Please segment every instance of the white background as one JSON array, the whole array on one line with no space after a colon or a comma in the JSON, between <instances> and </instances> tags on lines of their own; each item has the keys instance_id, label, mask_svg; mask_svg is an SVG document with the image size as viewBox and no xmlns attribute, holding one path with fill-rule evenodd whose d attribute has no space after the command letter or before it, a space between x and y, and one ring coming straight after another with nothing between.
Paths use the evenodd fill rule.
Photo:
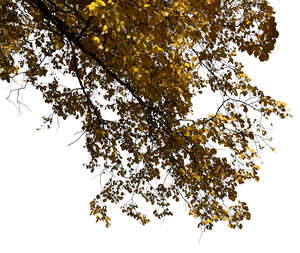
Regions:
<instances>
[{"instance_id":1,"label":"white background","mask_svg":"<svg viewBox=\"0 0 300 253\"><path fill-rule=\"evenodd\" d=\"M201 232L197 229L195 219L187 215L187 210L179 207L174 216L162 222L156 220L143 227L133 220L120 214L118 210L113 210L112 225L108 230L102 223L95 224L94 217L89 216L89 202L98 190L98 178L84 169L82 165L87 159L87 153L82 149L83 141L69 147L67 145L75 138L74 134L80 126L74 120L61 122L61 127L49 130L35 131L40 125L42 117L49 111L47 106L42 103L38 93L29 88L25 91L23 101L32 109L32 113L23 108L21 116L11 102L5 100L9 89L1 83L0 92L0 227L0 252L6 253L25 252L53 252L150 252L244 252L300 252L299 189L300 172L299 158L300 100L299 63L300 55L299 50L300 40L299 1L293 0L278 1L273 0L280 35L275 50L267 63L261 63L250 57L245 58L246 72L253 81L268 94L278 100L286 102L294 117L286 120L275 119L273 132L275 152L264 152L263 159L264 163L260 172L261 179L259 183L249 183L240 188L240 198L248 203L252 213L252 219L245 223L243 230L231 230L224 224L216 225L214 230L204 233L199 243Z\"/></svg>"}]
</instances>

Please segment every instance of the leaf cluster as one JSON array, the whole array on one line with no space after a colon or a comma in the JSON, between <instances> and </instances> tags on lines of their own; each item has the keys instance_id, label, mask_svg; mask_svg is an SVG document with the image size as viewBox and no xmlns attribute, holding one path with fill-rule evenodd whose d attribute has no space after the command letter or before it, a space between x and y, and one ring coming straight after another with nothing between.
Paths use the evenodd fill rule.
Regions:
<instances>
[{"instance_id":1,"label":"leaf cluster","mask_svg":"<svg viewBox=\"0 0 300 253\"><path fill-rule=\"evenodd\" d=\"M243 219L251 219L247 204L237 199L237 186L251 179L259 180L259 151L270 145L269 119L272 114L284 118L289 116L285 103L272 99L251 82L237 58L237 53L244 51L262 61L267 61L278 36L273 8L264 0L79 0L0 0L0 78L9 81L21 74L24 81L41 92L45 102L51 105L53 113L43 121L50 127L53 115L66 119L72 117L81 121L82 134L85 138L85 149L90 153L90 159L84 166L92 172L100 170L101 190L90 203L91 213L109 227L110 221L107 212L109 206L116 205L126 214L144 224L149 223L150 207L145 214L139 208L139 201L143 200L152 206L152 215L159 219L173 214L170 208L172 201L184 201L189 211L199 222L198 226L211 229L214 223L223 220L232 228L241 228ZM200 95L207 88L221 96L222 101L214 113L197 119L190 118L192 111L192 98ZM60 74L72 77L72 83L61 82ZM108 117L107 111L116 116Z\"/></svg>"}]
</instances>

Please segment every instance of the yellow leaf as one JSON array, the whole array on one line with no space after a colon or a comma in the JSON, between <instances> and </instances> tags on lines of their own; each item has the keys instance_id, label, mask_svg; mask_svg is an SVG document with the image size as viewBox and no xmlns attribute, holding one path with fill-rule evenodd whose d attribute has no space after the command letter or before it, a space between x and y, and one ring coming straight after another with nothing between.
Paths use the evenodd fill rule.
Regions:
<instances>
[{"instance_id":1,"label":"yellow leaf","mask_svg":"<svg viewBox=\"0 0 300 253\"><path fill-rule=\"evenodd\" d=\"M108 26L106 25L104 25L102 29L102 34L106 33L108 29Z\"/></svg>"},{"instance_id":2,"label":"yellow leaf","mask_svg":"<svg viewBox=\"0 0 300 253\"><path fill-rule=\"evenodd\" d=\"M251 153L252 153L256 152L248 146L247 148L248 148Z\"/></svg>"},{"instance_id":3,"label":"yellow leaf","mask_svg":"<svg viewBox=\"0 0 300 253\"><path fill-rule=\"evenodd\" d=\"M131 69L135 72L138 72L139 70L139 68L138 67L134 67Z\"/></svg>"},{"instance_id":4,"label":"yellow leaf","mask_svg":"<svg viewBox=\"0 0 300 253\"><path fill-rule=\"evenodd\" d=\"M217 215L213 215L212 217L215 221L216 220L219 218Z\"/></svg>"},{"instance_id":5,"label":"yellow leaf","mask_svg":"<svg viewBox=\"0 0 300 253\"><path fill-rule=\"evenodd\" d=\"M243 153L238 156L242 159L243 159L247 156Z\"/></svg>"},{"instance_id":6,"label":"yellow leaf","mask_svg":"<svg viewBox=\"0 0 300 253\"><path fill-rule=\"evenodd\" d=\"M178 170L183 174L183 177L186 173L185 170L181 168L181 169Z\"/></svg>"},{"instance_id":7,"label":"yellow leaf","mask_svg":"<svg viewBox=\"0 0 300 253\"><path fill-rule=\"evenodd\" d=\"M189 215L193 215L196 219L198 216L193 210L189 210Z\"/></svg>"},{"instance_id":8,"label":"yellow leaf","mask_svg":"<svg viewBox=\"0 0 300 253\"><path fill-rule=\"evenodd\" d=\"M196 180L200 182L201 180L200 176L198 174L194 173L193 175Z\"/></svg>"},{"instance_id":9,"label":"yellow leaf","mask_svg":"<svg viewBox=\"0 0 300 253\"><path fill-rule=\"evenodd\" d=\"M92 4L87 5L88 10L91 12L93 12L98 6L99 5L95 2L90 3Z\"/></svg>"},{"instance_id":10,"label":"yellow leaf","mask_svg":"<svg viewBox=\"0 0 300 253\"><path fill-rule=\"evenodd\" d=\"M239 73L239 80L241 78L245 78L246 80L247 76L245 73L241 73L240 75Z\"/></svg>"},{"instance_id":11,"label":"yellow leaf","mask_svg":"<svg viewBox=\"0 0 300 253\"><path fill-rule=\"evenodd\" d=\"M286 105L286 103L285 102L277 101L277 103L280 107L281 106L285 107Z\"/></svg>"},{"instance_id":12,"label":"yellow leaf","mask_svg":"<svg viewBox=\"0 0 300 253\"><path fill-rule=\"evenodd\" d=\"M160 47L156 45L155 45L151 48L155 51L153 52L163 52L164 50Z\"/></svg>"},{"instance_id":13,"label":"yellow leaf","mask_svg":"<svg viewBox=\"0 0 300 253\"><path fill-rule=\"evenodd\" d=\"M106 6L106 3L104 1L100 0L96 0L97 4L101 6Z\"/></svg>"},{"instance_id":14,"label":"yellow leaf","mask_svg":"<svg viewBox=\"0 0 300 253\"><path fill-rule=\"evenodd\" d=\"M92 41L94 45L98 45L100 42L100 38L96 36L93 36L92 39Z\"/></svg>"},{"instance_id":15,"label":"yellow leaf","mask_svg":"<svg viewBox=\"0 0 300 253\"><path fill-rule=\"evenodd\" d=\"M225 122L228 122L227 118L222 115L223 114L218 113L217 116L219 119Z\"/></svg>"},{"instance_id":16,"label":"yellow leaf","mask_svg":"<svg viewBox=\"0 0 300 253\"><path fill-rule=\"evenodd\" d=\"M254 166L255 169L259 170L260 168L260 166L256 164Z\"/></svg>"},{"instance_id":17,"label":"yellow leaf","mask_svg":"<svg viewBox=\"0 0 300 253\"><path fill-rule=\"evenodd\" d=\"M205 143L205 141L201 135L197 135L197 136L201 143Z\"/></svg>"},{"instance_id":18,"label":"yellow leaf","mask_svg":"<svg viewBox=\"0 0 300 253\"><path fill-rule=\"evenodd\" d=\"M157 46L157 48L159 52L163 52L163 49Z\"/></svg>"}]
</instances>

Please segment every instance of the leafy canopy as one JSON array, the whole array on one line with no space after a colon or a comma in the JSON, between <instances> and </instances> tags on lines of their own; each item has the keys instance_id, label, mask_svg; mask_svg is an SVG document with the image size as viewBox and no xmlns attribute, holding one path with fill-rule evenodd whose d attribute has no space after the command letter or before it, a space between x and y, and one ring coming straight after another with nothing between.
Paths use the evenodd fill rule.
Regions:
<instances>
[{"instance_id":1,"label":"leafy canopy","mask_svg":"<svg viewBox=\"0 0 300 253\"><path fill-rule=\"evenodd\" d=\"M251 82L237 58L238 52L246 52L262 61L267 61L278 36L273 8L264 0L52 0L0 0L0 79L9 81L21 75L24 84L31 85L41 92L45 102L51 105L53 113L43 119L49 128L55 115L65 119L73 117L81 121L86 150L90 155L90 160L84 165L92 172L99 169L102 183L100 191L90 203L91 214L109 226L108 207L116 205L125 213L143 224L149 223L151 213L159 219L172 214L171 207L172 201L184 201L192 215L200 222L197 226L211 229L214 223L223 220L232 228L242 228L242 219L250 219L250 214L246 203L238 200L236 187L251 179L258 180L259 160L259 151L270 145L271 138L268 132L268 121L271 114L284 118L289 116L285 103L272 99ZM221 95L222 101L213 113L200 118L192 118L192 98L198 96L206 89ZM60 73L70 77L71 83L61 82ZM142 213L140 203L143 199L142 206L147 206L146 211Z\"/></svg>"}]
</instances>

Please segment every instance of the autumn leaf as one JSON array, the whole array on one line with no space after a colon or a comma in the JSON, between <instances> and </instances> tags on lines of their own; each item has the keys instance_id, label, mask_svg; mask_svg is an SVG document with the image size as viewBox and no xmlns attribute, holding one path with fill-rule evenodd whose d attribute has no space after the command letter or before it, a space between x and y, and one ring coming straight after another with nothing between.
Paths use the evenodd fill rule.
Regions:
<instances>
[{"instance_id":1,"label":"autumn leaf","mask_svg":"<svg viewBox=\"0 0 300 253\"><path fill-rule=\"evenodd\" d=\"M79 122L81 135L85 142L84 148L90 156L84 166L101 177L102 187L90 203L90 214L107 227L111 226L110 208L117 207L125 214L144 225L154 218L160 219L173 215L173 201L181 201L189 208L189 212L203 229L211 229L216 222L225 221L232 228L242 228L242 221L251 217L246 203L238 200L238 185L251 180L259 180L258 156L265 147L270 147L270 116L274 115L283 118L290 116L284 102L274 100L252 83L237 56L241 51L266 62L274 48L278 33L273 9L267 1L239 0L235 1L201 0L166 1L58 0L53 1L39 0L16 1L12 0L0 1L0 79L10 82L22 73L22 79L26 87L30 86L39 91L44 102L50 105L51 114L42 118L43 127L50 128L54 118L75 119ZM215 109L206 114L193 114L193 103L203 97L208 90L211 101L216 101ZM204 104L199 110L207 111L209 107ZM63 81L62 75L70 78L70 82ZM145 202L151 206L140 208Z\"/></svg>"}]
</instances>

